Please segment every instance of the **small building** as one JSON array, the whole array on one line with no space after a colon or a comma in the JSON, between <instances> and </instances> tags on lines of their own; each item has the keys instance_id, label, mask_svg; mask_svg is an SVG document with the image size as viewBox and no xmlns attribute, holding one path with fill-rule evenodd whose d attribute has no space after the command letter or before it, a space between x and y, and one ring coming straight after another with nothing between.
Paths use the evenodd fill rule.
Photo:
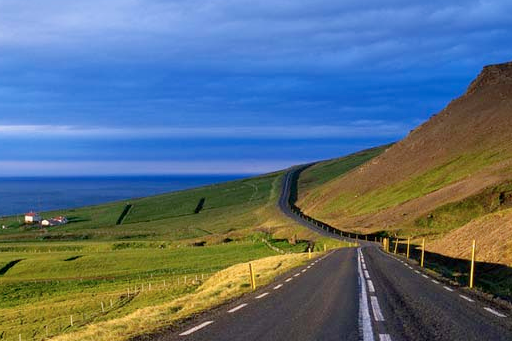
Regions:
<instances>
[{"instance_id":1,"label":"small building","mask_svg":"<svg viewBox=\"0 0 512 341\"><path fill-rule=\"evenodd\" d=\"M66 217L55 217L57 218L43 219L45 220L41 221L41 225L46 226L55 226L64 225L68 223L68 221Z\"/></svg>"},{"instance_id":2,"label":"small building","mask_svg":"<svg viewBox=\"0 0 512 341\"><path fill-rule=\"evenodd\" d=\"M40 223L42 219L40 215L38 213L32 212L30 212L25 214L25 223L30 224Z\"/></svg>"},{"instance_id":3,"label":"small building","mask_svg":"<svg viewBox=\"0 0 512 341\"><path fill-rule=\"evenodd\" d=\"M44 226L49 226L49 227L53 226L57 226L67 224L67 218L62 216L57 217L48 219L46 219L42 220L41 225Z\"/></svg>"}]
</instances>

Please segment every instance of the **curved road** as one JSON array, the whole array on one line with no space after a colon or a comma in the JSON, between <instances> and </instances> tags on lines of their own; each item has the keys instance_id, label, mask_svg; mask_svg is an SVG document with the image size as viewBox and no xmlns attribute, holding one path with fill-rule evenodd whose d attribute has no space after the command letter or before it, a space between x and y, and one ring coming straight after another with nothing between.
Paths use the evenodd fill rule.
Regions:
<instances>
[{"instance_id":1,"label":"curved road","mask_svg":"<svg viewBox=\"0 0 512 341\"><path fill-rule=\"evenodd\" d=\"M410 340L442 340L453 341L512 340L512 312L495 306L469 291L446 284L401 258L384 253L378 246L372 243L362 242L360 248L347 248L334 251L277 279L274 283L236 301L218 308L186 323L180 330L152 336L151 340L211 340L218 341L241 340L246 341L275 340L279 341L298 340L361 340L365 341ZM293 213L287 204L294 175L301 168L293 168L284 179L282 196L279 205L284 213L307 227L340 239L340 235L332 235Z\"/></svg>"}]
</instances>

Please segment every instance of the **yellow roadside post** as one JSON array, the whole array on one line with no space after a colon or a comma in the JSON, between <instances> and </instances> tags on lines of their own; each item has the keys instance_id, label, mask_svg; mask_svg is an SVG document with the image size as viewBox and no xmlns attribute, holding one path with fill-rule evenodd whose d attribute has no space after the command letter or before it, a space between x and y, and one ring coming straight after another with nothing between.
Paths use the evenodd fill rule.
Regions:
<instances>
[{"instance_id":1,"label":"yellow roadside post","mask_svg":"<svg viewBox=\"0 0 512 341\"><path fill-rule=\"evenodd\" d=\"M409 259L410 253L410 236L407 241L407 259Z\"/></svg>"},{"instance_id":2,"label":"yellow roadside post","mask_svg":"<svg viewBox=\"0 0 512 341\"><path fill-rule=\"evenodd\" d=\"M311 249L312 248L308 247L308 259L311 259L312 255L311 254Z\"/></svg>"},{"instance_id":3,"label":"yellow roadside post","mask_svg":"<svg viewBox=\"0 0 512 341\"><path fill-rule=\"evenodd\" d=\"M368 241L368 235L365 235L365 240Z\"/></svg>"},{"instance_id":4,"label":"yellow roadside post","mask_svg":"<svg viewBox=\"0 0 512 341\"><path fill-rule=\"evenodd\" d=\"M422 244L422 248L421 263L421 267L424 267L424 263L425 249L425 240L423 237Z\"/></svg>"},{"instance_id":5,"label":"yellow roadside post","mask_svg":"<svg viewBox=\"0 0 512 341\"><path fill-rule=\"evenodd\" d=\"M256 288L255 277L253 269L252 263L249 263L250 276L251 288L253 290L257 289Z\"/></svg>"},{"instance_id":6,"label":"yellow roadside post","mask_svg":"<svg viewBox=\"0 0 512 341\"><path fill-rule=\"evenodd\" d=\"M324 252L328 250L327 249L326 244L323 244Z\"/></svg>"},{"instance_id":7,"label":"yellow roadside post","mask_svg":"<svg viewBox=\"0 0 512 341\"><path fill-rule=\"evenodd\" d=\"M474 282L474 278L475 260L475 254L476 244L476 240L473 240L472 247L471 262L470 275L469 288L473 288Z\"/></svg>"},{"instance_id":8,"label":"yellow roadside post","mask_svg":"<svg viewBox=\"0 0 512 341\"><path fill-rule=\"evenodd\" d=\"M399 240L398 237L395 241L394 254L397 254Z\"/></svg>"}]
</instances>

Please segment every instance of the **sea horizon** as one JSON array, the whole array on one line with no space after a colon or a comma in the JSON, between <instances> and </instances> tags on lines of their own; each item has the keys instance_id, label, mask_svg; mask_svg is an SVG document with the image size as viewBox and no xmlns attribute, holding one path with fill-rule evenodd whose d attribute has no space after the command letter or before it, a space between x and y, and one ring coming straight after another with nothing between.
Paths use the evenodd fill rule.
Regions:
<instances>
[{"instance_id":1,"label":"sea horizon","mask_svg":"<svg viewBox=\"0 0 512 341\"><path fill-rule=\"evenodd\" d=\"M20 215L32 211L41 212L65 209L71 209L84 206L96 205L116 201L133 199L194 188L254 176L250 174L229 174L195 175L191 174L157 175L88 175L78 176L74 175L64 176L0 176L0 216Z\"/></svg>"}]
</instances>

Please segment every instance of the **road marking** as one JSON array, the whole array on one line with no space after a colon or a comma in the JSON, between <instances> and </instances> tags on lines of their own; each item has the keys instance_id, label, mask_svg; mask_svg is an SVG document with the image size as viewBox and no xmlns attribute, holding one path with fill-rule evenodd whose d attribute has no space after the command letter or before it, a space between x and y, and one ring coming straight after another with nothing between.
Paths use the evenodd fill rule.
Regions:
<instances>
[{"instance_id":1,"label":"road marking","mask_svg":"<svg viewBox=\"0 0 512 341\"><path fill-rule=\"evenodd\" d=\"M372 281L371 280L367 280L368 288L369 292L374 293L375 291L375 289Z\"/></svg>"},{"instance_id":2,"label":"road marking","mask_svg":"<svg viewBox=\"0 0 512 341\"><path fill-rule=\"evenodd\" d=\"M263 293L261 295L257 296L256 295L256 299L260 299L270 294L267 292Z\"/></svg>"},{"instance_id":3,"label":"road marking","mask_svg":"<svg viewBox=\"0 0 512 341\"><path fill-rule=\"evenodd\" d=\"M413 271L418 274L419 274L421 273L417 270Z\"/></svg>"},{"instance_id":4,"label":"road marking","mask_svg":"<svg viewBox=\"0 0 512 341\"><path fill-rule=\"evenodd\" d=\"M311 267L311 265L306 268L310 269Z\"/></svg>"},{"instance_id":5,"label":"road marking","mask_svg":"<svg viewBox=\"0 0 512 341\"><path fill-rule=\"evenodd\" d=\"M458 295L465 300L470 302L474 302L474 300L464 295Z\"/></svg>"},{"instance_id":6,"label":"road marking","mask_svg":"<svg viewBox=\"0 0 512 341\"><path fill-rule=\"evenodd\" d=\"M507 316L493 309L488 307L484 307L484 311L485 310L499 317L502 317L503 318Z\"/></svg>"},{"instance_id":7,"label":"road marking","mask_svg":"<svg viewBox=\"0 0 512 341\"><path fill-rule=\"evenodd\" d=\"M189 335L207 326L213 323L215 321L207 321L203 323L182 333L178 335L183 336Z\"/></svg>"},{"instance_id":8,"label":"road marking","mask_svg":"<svg viewBox=\"0 0 512 341\"><path fill-rule=\"evenodd\" d=\"M384 321L384 317L383 316L379 305L378 300L376 296L371 296L370 298L375 321L379 322L380 321Z\"/></svg>"},{"instance_id":9,"label":"road marking","mask_svg":"<svg viewBox=\"0 0 512 341\"><path fill-rule=\"evenodd\" d=\"M246 306L248 305L245 303L243 304L242 304L230 310L228 310L228 313L232 313L237 311L245 307Z\"/></svg>"},{"instance_id":10,"label":"road marking","mask_svg":"<svg viewBox=\"0 0 512 341\"><path fill-rule=\"evenodd\" d=\"M432 282L436 284L440 284L441 283L436 280L432 280Z\"/></svg>"},{"instance_id":11,"label":"road marking","mask_svg":"<svg viewBox=\"0 0 512 341\"><path fill-rule=\"evenodd\" d=\"M374 341L374 337L372 328L372 324L369 311L365 280L363 276L360 257L358 260L358 269L360 293L359 298L359 325L362 331L363 341ZM358 247L358 254L361 255L361 251Z\"/></svg>"},{"instance_id":12,"label":"road marking","mask_svg":"<svg viewBox=\"0 0 512 341\"><path fill-rule=\"evenodd\" d=\"M295 275L294 273L294 277L296 277L300 276L300 273L296 273Z\"/></svg>"},{"instance_id":13,"label":"road marking","mask_svg":"<svg viewBox=\"0 0 512 341\"><path fill-rule=\"evenodd\" d=\"M392 340L389 334L379 334L379 341L392 341Z\"/></svg>"},{"instance_id":14,"label":"road marking","mask_svg":"<svg viewBox=\"0 0 512 341\"><path fill-rule=\"evenodd\" d=\"M289 278L285 280L285 282L289 282L294 278Z\"/></svg>"},{"instance_id":15,"label":"road marking","mask_svg":"<svg viewBox=\"0 0 512 341\"><path fill-rule=\"evenodd\" d=\"M310 266L312 266L316 263L311 263Z\"/></svg>"},{"instance_id":16,"label":"road marking","mask_svg":"<svg viewBox=\"0 0 512 341\"><path fill-rule=\"evenodd\" d=\"M453 289L452 289L446 286L443 286L444 289L448 291L452 292L455 290Z\"/></svg>"},{"instance_id":17,"label":"road marking","mask_svg":"<svg viewBox=\"0 0 512 341\"><path fill-rule=\"evenodd\" d=\"M370 279L370 276L367 270L364 270L364 274L366 279Z\"/></svg>"},{"instance_id":18,"label":"road marking","mask_svg":"<svg viewBox=\"0 0 512 341\"><path fill-rule=\"evenodd\" d=\"M421 276L428 279L428 276L424 274Z\"/></svg>"},{"instance_id":19,"label":"road marking","mask_svg":"<svg viewBox=\"0 0 512 341\"><path fill-rule=\"evenodd\" d=\"M303 273L307 271L308 270L304 269L301 271Z\"/></svg>"},{"instance_id":20,"label":"road marking","mask_svg":"<svg viewBox=\"0 0 512 341\"><path fill-rule=\"evenodd\" d=\"M283 285L284 284L280 284L276 286L272 289L276 290L282 287Z\"/></svg>"},{"instance_id":21,"label":"road marking","mask_svg":"<svg viewBox=\"0 0 512 341\"><path fill-rule=\"evenodd\" d=\"M366 270L366 266L363 262L362 266L363 270Z\"/></svg>"}]
</instances>

